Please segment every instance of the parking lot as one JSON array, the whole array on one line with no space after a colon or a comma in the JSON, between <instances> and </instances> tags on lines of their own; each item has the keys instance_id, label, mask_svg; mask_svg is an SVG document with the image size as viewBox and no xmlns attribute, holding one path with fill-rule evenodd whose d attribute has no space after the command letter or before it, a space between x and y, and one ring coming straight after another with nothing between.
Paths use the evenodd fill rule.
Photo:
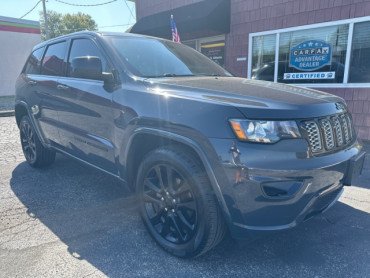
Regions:
<instances>
[{"instance_id":1,"label":"parking lot","mask_svg":"<svg viewBox=\"0 0 370 278\"><path fill-rule=\"evenodd\" d=\"M228 237L215 249L203 256L192 260L181 260L167 254L157 246L146 231L137 213L135 197L125 186L115 179L63 156L58 155L55 163L48 169L33 169L27 165L23 156L18 137L18 130L13 117L2 117L0 121L0 277L200 277L370 277L370 161L368 155L365 165L364 173L354 186L346 188L338 203L324 215L316 217L294 229L249 242L236 242ZM370 145L365 146L370 152Z\"/></svg>"}]
</instances>

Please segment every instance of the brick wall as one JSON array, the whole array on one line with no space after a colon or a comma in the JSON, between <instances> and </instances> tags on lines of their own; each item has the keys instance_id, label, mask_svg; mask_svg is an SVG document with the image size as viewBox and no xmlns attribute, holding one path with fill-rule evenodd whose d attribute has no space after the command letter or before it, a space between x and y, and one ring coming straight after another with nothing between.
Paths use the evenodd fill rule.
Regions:
<instances>
[{"instance_id":1,"label":"brick wall","mask_svg":"<svg viewBox=\"0 0 370 278\"><path fill-rule=\"evenodd\" d=\"M347 88L343 89L329 88L317 89L333 94L334 94L345 99L349 109L351 111L357 134L359 138L363 139L370 140L370 88Z\"/></svg>"}]
</instances>

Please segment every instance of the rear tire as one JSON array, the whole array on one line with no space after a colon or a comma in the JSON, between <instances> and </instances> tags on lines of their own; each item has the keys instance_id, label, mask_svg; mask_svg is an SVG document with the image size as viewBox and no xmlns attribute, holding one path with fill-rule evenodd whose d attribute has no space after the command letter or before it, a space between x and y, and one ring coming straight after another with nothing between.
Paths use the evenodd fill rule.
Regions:
<instances>
[{"instance_id":1,"label":"rear tire","mask_svg":"<svg viewBox=\"0 0 370 278\"><path fill-rule=\"evenodd\" d=\"M53 150L44 147L40 141L33 127L29 117L26 115L22 117L19 127L20 127L20 138L23 152L26 159L30 166L36 168L41 168L46 167L50 165L54 162L56 154Z\"/></svg>"},{"instance_id":2,"label":"rear tire","mask_svg":"<svg viewBox=\"0 0 370 278\"><path fill-rule=\"evenodd\" d=\"M140 165L137 176L136 187L139 198L139 204L141 216L149 232L156 242L169 253L182 258L188 258L202 255L217 245L224 237L226 230L225 222L207 176L204 170L196 159L176 149L156 149L148 154Z\"/></svg>"}]
</instances>

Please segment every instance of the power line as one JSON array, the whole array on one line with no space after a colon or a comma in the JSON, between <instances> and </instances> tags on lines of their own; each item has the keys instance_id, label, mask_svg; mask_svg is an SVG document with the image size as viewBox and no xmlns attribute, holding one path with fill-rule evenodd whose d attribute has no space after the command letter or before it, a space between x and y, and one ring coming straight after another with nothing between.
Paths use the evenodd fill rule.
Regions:
<instances>
[{"instance_id":1,"label":"power line","mask_svg":"<svg viewBox=\"0 0 370 278\"><path fill-rule=\"evenodd\" d=\"M130 23L132 15L132 11L135 6L133 6L130 11L131 14L130 14L129 18L128 23Z\"/></svg>"},{"instance_id":2,"label":"power line","mask_svg":"<svg viewBox=\"0 0 370 278\"><path fill-rule=\"evenodd\" d=\"M59 0L54 0L57 2L68 5L72 6L89 7L100 6L112 3L117 1L118 0L113 0L101 3L95 4L78 4L70 3Z\"/></svg>"},{"instance_id":3,"label":"power line","mask_svg":"<svg viewBox=\"0 0 370 278\"><path fill-rule=\"evenodd\" d=\"M120 25L116 25L104 26L98 26L99 29L102 28L117 27L123 26L122 27L128 26L133 24L118 24Z\"/></svg>"},{"instance_id":4,"label":"power line","mask_svg":"<svg viewBox=\"0 0 370 278\"><path fill-rule=\"evenodd\" d=\"M19 18L22 19L23 18L33 11L38 5L42 0L39 0L35 5L34 7L21 17Z\"/></svg>"},{"instance_id":5,"label":"power line","mask_svg":"<svg viewBox=\"0 0 370 278\"><path fill-rule=\"evenodd\" d=\"M133 14L133 13L129 7L126 0L123 0L131 14L131 15L134 19L135 17Z\"/></svg>"}]
</instances>

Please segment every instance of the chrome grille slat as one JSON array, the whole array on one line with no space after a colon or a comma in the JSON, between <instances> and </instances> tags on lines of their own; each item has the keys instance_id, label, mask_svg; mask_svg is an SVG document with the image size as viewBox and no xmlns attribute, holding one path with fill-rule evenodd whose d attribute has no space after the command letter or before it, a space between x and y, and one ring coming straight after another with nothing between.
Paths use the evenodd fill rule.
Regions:
<instances>
[{"instance_id":1,"label":"chrome grille slat","mask_svg":"<svg viewBox=\"0 0 370 278\"><path fill-rule=\"evenodd\" d=\"M313 152L317 152L322 150L321 138L319 129L317 124L313 121L308 121L310 122L305 122L305 127L307 131L309 142L311 149Z\"/></svg>"},{"instance_id":2,"label":"chrome grille slat","mask_svg":"<svg viewBox=\"0 0 370 278\"><path fill-rule=\"evenodd\" d=\"M336 134L337 144L338 146L342 146L344 142L343 139L342 129L341 124L338 117L334 116L336 117L332 117L332 120L334 124L335 134Z\"/></svg>"},{"instance_id":3,"label":"chrome grille slat","mask_svg":"<svg viewBox=\"0 0 370 278\"><path fill-rule=\"evenodd\" d=\"M343 147L351 142L354 136L352 123L350 115L346 113L338 114L326 117L302 121L302 126L305 130L306 138L313 153L320 153L326 151L331 151Z\"/></svg>"},{"instance_id":4,"label":"chrome grille slat","mask_svg":"<svg viewBox=\"0 0 370 278\"><path fill-rule=\"evenodd\" d=\"M348 126L350 140L352 140L353 136L352 124L350 116L347 114L345 116Z\"/></svg>"},{"instance_id":5,"label":"chrome grille slat","mask_svg":"<svg viewBox=\"0 0 370 278\"><path fill-rule=\"evenodd\" d=\"M323 128L324 137L325 141L324 139L325 144L328 149L333 149L335 146L334 138L333 134L333 130L330 121L326 119L325 119L321 121L321 124Z\"/></svg>"},{"instance_id":6,"label":"chrome grille slat","mask_svg":"<svg viewBox=\"0 0 370 278\"><path fill-rule=\"evenodd\" d=\"M346 118L345 120L345 115L343 114L341 115L340 116L340 117L342 124L344 136L345 143L348 143L350 140L348 126Z\"/></svg>"}]
</instances>

